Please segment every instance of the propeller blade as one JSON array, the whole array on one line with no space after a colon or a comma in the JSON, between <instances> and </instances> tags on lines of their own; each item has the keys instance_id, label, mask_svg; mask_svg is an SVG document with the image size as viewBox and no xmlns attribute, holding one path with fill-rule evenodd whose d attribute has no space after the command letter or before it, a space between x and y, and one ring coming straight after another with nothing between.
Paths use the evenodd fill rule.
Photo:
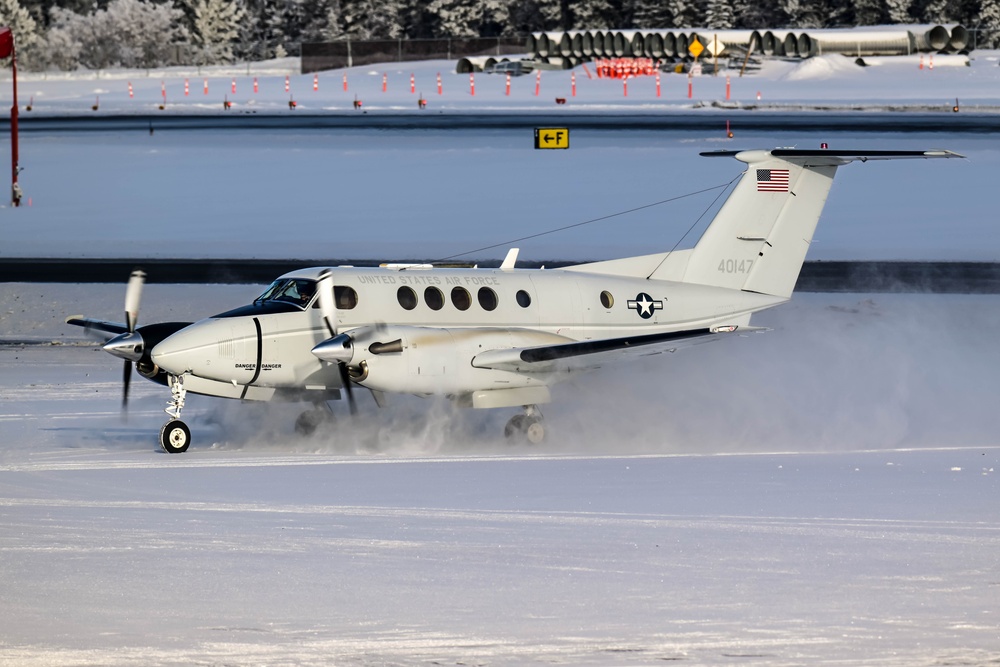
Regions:
<instances>
[{"instance_id":1,"label":"propeller blade","mask_svg":"<svg viewBox=\"0 0 1000 667\"><path fill-rule=\"evenodd\" d=\"M337 309L332 275L330 271L325 269L321 273L318 279L317 288L319 292L319 299L321 312L324 322L331 337L337 336Z\"/></svg>"},{"instance_id":2,"label":"propeller blade","mask_svg":"<svg viewBox=\"0 0 1000 667\"><path fill-rule=\"evenodd\" d=\"M317 283L317 288L319 292L319 300L322 317L331 338L337 337L337 307L332 274L327 268L320 273ZM352 387L353 383L350 377L346 362L338 361L338 367L343 388L345 392L351 415L357 415L357 407Z\"/></svg>"},{"instance_id":3,"label":"propeller blade","mask_svg":"<svg viewBox=\"0 0 1000 667\"><path fill-rule=\"evenodd\" d=\"M137 324L142 290L146 275L144 271L136 270L131 273L127 287L125 301L126 327L129 332L133 332Z\"/></svg>"},{"instance_id":4,"label":"propeller blade","mask_svg":"<svg viewBox=\"0 0 1000 667\"><path fill-rule=\"evenodd\" d=\"M346 393L349 409L352 416L357 414L357 408L352 386L353 383L349 375L349 372L346 363L339 361L338 366L343 386Z\"/></svg>"},{"instance_id":5,"label":"propeller blade","mask_svg":"<svg viewBox=\"0 0 1000 667\"><path fill-rule=\"evenodd\" d=\"M132 373L133 361L125 360L123 368L123 382L122 405L122 412L123 416L127 415L128 400L130 383Z\"/></svg>"}]
</instances>

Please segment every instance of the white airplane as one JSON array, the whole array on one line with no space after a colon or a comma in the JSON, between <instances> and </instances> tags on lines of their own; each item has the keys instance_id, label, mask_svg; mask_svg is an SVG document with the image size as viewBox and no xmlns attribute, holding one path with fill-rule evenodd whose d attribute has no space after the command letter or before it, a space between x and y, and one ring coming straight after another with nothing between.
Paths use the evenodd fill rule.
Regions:
<instances>
[{"instance_id":1,"label":"white airplane","mask_svg":"<svg viewBox=\"0 0 1000 667\"><path fill-rule=\"evenodd\" d=\"M477 408L524 408L505 425L506 437L538 443L546 436L539 405L549 402L552 384L626 358L658 354L748 331L752 313L782 304L790 298L838 167L850 162L902 158L963 158L951 151L805 150L774 149L700 153L708 157L734 157L748 167L694 248L546 270L515 269L517 250L512 249L499 269L435 268L429 265L391 265L375 268L307 268L278 277L253 303L194 323L161 323L136 327L144 273L133 272L127 288L124 325L71 316L66 322L113 335L102 348L125 361L123 404L127 398L133 363L141 376L170 387L169 420L160 431L160 443L167 453L186 452L192 439L180 417L188 392L246 400L286 399L309 401L315 406L297 419L296 430L309 434L331 415L327 402L345 394L352 414L356 411L352 385L368 388L381 406L387 393L447 396L459 405Z\"/></svg>"}]
</instances>

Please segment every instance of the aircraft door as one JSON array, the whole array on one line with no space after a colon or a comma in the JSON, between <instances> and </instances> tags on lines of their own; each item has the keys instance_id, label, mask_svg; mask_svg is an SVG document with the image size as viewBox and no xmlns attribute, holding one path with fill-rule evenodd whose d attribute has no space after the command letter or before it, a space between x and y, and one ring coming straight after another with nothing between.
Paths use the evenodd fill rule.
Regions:
<instances>
[{"instance_id":1,"label":"aircraft door","mask_svg":"<svg viewBox=\"0 0 1000 667\"><path fill-rule=\"evenodd\" d=\"M532 275L531 280L534 287L535 297L532 307L537 308L539 324L542 328L554 330L557 334L561 329L578 327L582 323L581 306L581 298L578 282L566 276L550 277L544 275L536 276Z\"/></svg>"}]
</instances>

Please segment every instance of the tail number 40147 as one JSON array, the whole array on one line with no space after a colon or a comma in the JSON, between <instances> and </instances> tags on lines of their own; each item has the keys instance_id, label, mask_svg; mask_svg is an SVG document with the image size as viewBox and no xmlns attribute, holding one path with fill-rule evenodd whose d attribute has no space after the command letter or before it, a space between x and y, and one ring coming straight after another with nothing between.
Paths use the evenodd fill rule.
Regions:
<instances>
[{"instance_id":1,"label":"tail number 40147","mask_svg":"<svg viewBox=\"0 0 1000 667\"><path fill-rule=\"evenodd\" d=\"M720 261L718 268L719 273L732 274L741 274L748 273L752 266L754 260L746 260L726 259Z\"/></svg>"}]
</instances>

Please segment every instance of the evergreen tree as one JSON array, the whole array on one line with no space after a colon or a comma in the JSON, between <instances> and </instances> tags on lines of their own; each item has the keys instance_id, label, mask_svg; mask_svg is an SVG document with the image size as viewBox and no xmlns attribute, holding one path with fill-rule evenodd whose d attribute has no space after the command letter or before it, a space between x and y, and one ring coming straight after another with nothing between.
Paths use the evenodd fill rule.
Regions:
<instances>
[{"instance_id":1,"label":"evergreen tree","mask_svg":"<svg viewBox=\"0 0 1000 667\"><path fill-rule=\"evenodd\" d=\"M37 24L31 13L16 0L0 0L0 25L9 27L13 33L16 52L19 63L23 60L26 64L32 59L32 50L40 38L37 31Z\"/></svg>"},{"instance_id":2,"label":"evergreen tree","mask_svg":"<svg viewBox=\"0 0 1000 667\"><path fill-rule=\"evenodd\" d=\"M733 27L735 20L732 0L709 0L705 20L705 27L719 29L729 29Z\"/></svg>"},{"instance_id":3,"label":"evergreen tree","mask_svg":"<svg viewBox=\"0 0 1000 667\"><path fill-rule=\"evenodd\" d=\"M198 49L202 64L230 63L234 60L233 45L239 34L239 27L245 15L242 6L229 0L187 0L193 14L192 39Z\"/></svg>"},{"instance_id":4,"label":"evergreen tree","mask_svg":"<svg viewBox=\"0 0 1000 667\"><path fill-rule=\"evenodd\" d=\"M890 24L901 24L912 23L913 19L910 13L910 9L912 4L912 0L886 0L886 11Z\"/></svg>"},{"instance_id":5,"label":"evergreen tree","mask_svg":"<svg viewBox=\"0 0 1000 667\"><path fill-rule=\"evenodd\" d=\"M982 0L979 14L982 22L980 27L981 31L976 37L975 43L976 49L991 48L997 48L1000 43L1000 0Z\"/></svg>"},{"instance_id":6,"label":"evergreen tree","mask_svg":"<svg viewBox=\"0 0 1000 667\"><path fill-rule=\"evenodd\" d=\"M889 20L885 0L853 0L853 24L862 26L869 25L880 25L885 23Z\"/></svg>"},{"instance_id":7,"label":"evergreen tree","mask_svg":"<svg viewBox=\"0 0 1000 667\"><path fill-rule=\"evenodd\" d=\"M439 37L494 37L502 34L508 18L507 6L504 0L432 0L427 9L436 19Z\"/></svg>"}]
</instances>

